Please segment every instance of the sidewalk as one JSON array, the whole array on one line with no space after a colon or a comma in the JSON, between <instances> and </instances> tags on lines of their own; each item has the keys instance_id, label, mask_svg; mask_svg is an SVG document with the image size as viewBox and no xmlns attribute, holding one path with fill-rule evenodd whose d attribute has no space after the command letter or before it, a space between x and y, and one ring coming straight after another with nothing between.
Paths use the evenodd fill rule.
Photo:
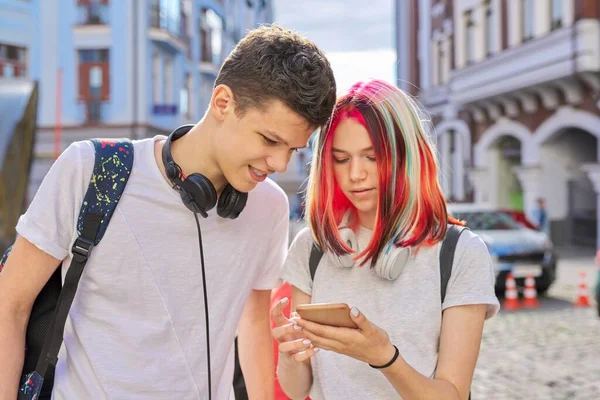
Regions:
<instances>
[{"instance_id":1,"label":"sidewalk","mask_svg":"<svg viewBox=\"0 0 600 400\"><path fill-rule=\"evenodd\" d=\"M593 260L595 256L596 250L594 247L586 246L566 245L561 246L556 246L555 250L562 260L562 258L568 259L579 258L586 258L590 260L593 265Z\"/></svg>"}]
</instances>

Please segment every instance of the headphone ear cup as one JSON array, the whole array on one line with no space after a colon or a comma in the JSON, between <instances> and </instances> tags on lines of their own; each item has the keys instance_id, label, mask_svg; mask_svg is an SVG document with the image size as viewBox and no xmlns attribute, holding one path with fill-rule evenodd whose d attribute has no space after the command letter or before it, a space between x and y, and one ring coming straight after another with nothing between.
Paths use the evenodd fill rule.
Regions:
<instances>
[{"instance_id":1,"label":"headphone ear cup","mask_svg":"<svg viewBox=\"0 0 600 400\"><path fill-rule=\"evenodd\" d=\"M216 191L212 183L205 177L197 173L193 173L183 180L180 185L183 190L188 193L186 195L192 198L187 201L194 203L193 206L205 217L207 216L207 212L213 208L214 208L217 202L217 196ZM186 199L182 195L182 199L186 202Z\"/></svg>"},{"instance_id":2,"label":"headphone ear cup","mask_svg":"<svg viewBox=\"0 0 600 400\"><path fill-rule=\"evenodd\" d=\"M247 202L248 193L238 191L232 185L226 185L221 194L218 201L217 210L218 215L224 218L234 219L237 218L244 208Z\"/></svg>"},{"instance_id":3,"label":"headphone ear cup","mask_svg":"<svg viewBox=\"0 0 600 400\"><path fill-rule=\"evenodd\" d=\"M333 263L342 268L352 268L355 264L354 257L353 253L338 255L332 252L328 252L329 256ZM342 239L350 248L356 252L358 249L358 242L355 233L349 228L343 228L339 230L339 234Z\"/></svg>"},{"instance_id":4,"label":"headphone ear cup","mask_svg":"<svg viewBox=\"0 0 600 400\"><path fill-rule=\"evenodd\" d=\"M179 171L177 167L173 164L169 164L165 164L165 172L167 176L170 181L173 181L179 177Z\"/></svg>"},{"instance_id":5,"label":"headphone ear cup","mask_svg":"<svg viewBox=\"0 0 600 400\"><path fill-rule=\"evenodd\" d=\"M411 249L408 247L399 247L392 245L390 250L381 254L376 263L375 268L377 275L384 279L393 281L399 277L403 271L411 254Z\"/></svg>"}]
</instances>

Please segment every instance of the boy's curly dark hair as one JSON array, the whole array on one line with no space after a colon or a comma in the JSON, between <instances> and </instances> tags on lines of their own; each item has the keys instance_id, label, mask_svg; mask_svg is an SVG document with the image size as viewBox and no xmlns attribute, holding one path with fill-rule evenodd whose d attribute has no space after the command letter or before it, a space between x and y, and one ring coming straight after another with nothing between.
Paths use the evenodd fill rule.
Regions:
<instances>
[{"instance_id":1,"label":"boy's curly dark hair","mask_svg":"<svg viewBox=\"0 0 600 400\"><path fill-rule=\"evenodd\" d=\"M277 99L306 120L311 126L319 127L325 124L331 115L336 99L336 84L331 66L322 51L312 42L296 33L275 25L264 25L249 32L236 46L224 62L215 81L215 85L224 84L231 88L236 102L236 114L241 116L250 107L262 108L269 100Z\"/></svg>"}]
</instances>

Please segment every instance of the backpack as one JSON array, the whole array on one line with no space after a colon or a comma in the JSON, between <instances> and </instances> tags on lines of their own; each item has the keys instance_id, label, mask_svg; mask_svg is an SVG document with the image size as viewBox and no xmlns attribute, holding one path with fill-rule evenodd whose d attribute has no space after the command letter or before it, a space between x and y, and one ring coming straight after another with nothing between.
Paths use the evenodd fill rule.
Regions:
<instances>
[{"instance_id":1,"label":"backpack","mask_svg":"<svg viewBox=\"0 0 600 400\"><path fill-rule=\"evenodd\" d=\"M18 400L37 400L50 399L54 381L54 374L59 352L63 339L64 326L75 295L80 277L94 247L101 241L126 185L133 166L133 144L127 139L115 141L92 139L95 150L95 160L92 176L79 212L77 228L78 235L72 247L73 258L63 284L61 278L61 267L57 269L42 289L34 302L26 331L26 344L23 371L23 378L18 394ZM1 270L12 248L10 245L0 261Z\"/></svg>"}]
</instances>

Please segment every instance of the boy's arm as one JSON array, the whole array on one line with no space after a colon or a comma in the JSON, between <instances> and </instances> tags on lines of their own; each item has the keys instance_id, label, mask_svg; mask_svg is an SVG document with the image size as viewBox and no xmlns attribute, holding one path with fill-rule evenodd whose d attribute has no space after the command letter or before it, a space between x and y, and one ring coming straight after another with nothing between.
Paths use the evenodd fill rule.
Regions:
<instances>
[{"instance_id":1,"label":"boy's arm","mask_svg":"<svg viewBox=\"0 0 600 400\"><path fill-rule=\"evenodd\" d=\"M270 305L271 289L278 284L282 266L287 253L289 230L289 205L286 197L282 192L278 210L273 213L274 226L269 232L270 239L267 244L267 254L260 264L262 266L262 270L253 283L253 289L247 301L238 326L238 349L240 365L243 373L249 399L274 400L274 384L275 380L273 346L273 340L271 334Z\"/></svg>"},{"instance_id":2,"label":"boy's arm","mask_svg":"<svg viewBox=\"0 0 600 400\"><path fill-rule=\"evenodd\" d=\"M238 339L239 359L248 393L249 399L274 400L274 366L270 319L270 304L271 290L253 290L248 299L238 327Z\"/></svg>"},{"instance_id":3,"label":"boy's arm","mask_svg":"<svg viewBox=\"0 0 600 400\"><path fill-rule=\"evenodd\" d=\"M0 329L0 400L8 399L12 400L16 398L22 369L25 345L25 332L32 306L38 294L60 264L59 260L47 254L19 235L0 275Z\"/></svg>"}]
</instances>

